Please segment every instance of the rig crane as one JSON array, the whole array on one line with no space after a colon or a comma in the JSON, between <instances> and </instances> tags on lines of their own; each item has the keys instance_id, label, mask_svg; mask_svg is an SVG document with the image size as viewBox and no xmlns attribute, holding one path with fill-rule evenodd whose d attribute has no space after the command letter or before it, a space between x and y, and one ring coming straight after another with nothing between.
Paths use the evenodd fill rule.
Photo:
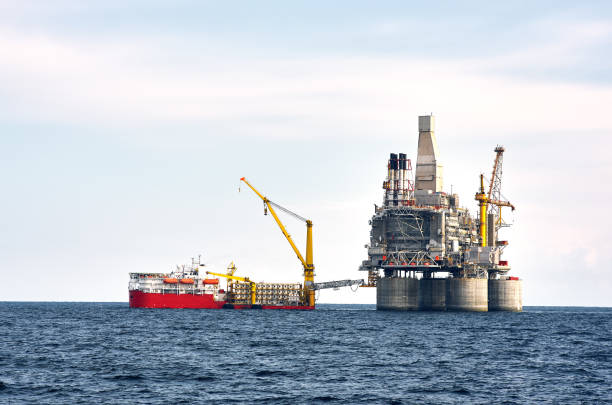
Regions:
<instances>
[{"instance_id":1,"label":"rig crane","mask_svg":"<svg viewBox=\"0 0 612 405\"><path fill-rule=\"evenodd\" d=\"M315 303L314 278L313 249L312 238L312 229L313 225L311 220L305 218L273 202L259 192L243 177L239 180L241 180L263 200L264 206L264 216L269 210L277 224L303 266L304 272L303 297L304 304L308 306L314 307ZM306 258L304 258L276 213L274 209L275 207L301 221L306 223L307 232L306 243Z\"/></svg>"},{"instance_id":2,"label":"rig crane","mask_svg":"<svg viewBox=\"0 0 612 405\"><path fill-rule=\"evenodd\" d=\"M494 222L494 233L502 226L501 211L501 207L510 207L514 212L515 208L509 201L501 201L501 184L502 172L503 154L506 148L498 145L494 150L496 153L493 169L488 191L485 194L484 179L484 175L480 174L480 191L476 193L475 198L479 203L480 212L479 213L479 226L480 244L483 248L487 246L487 213L493 214Z\"/></svg>"}]
</instances>

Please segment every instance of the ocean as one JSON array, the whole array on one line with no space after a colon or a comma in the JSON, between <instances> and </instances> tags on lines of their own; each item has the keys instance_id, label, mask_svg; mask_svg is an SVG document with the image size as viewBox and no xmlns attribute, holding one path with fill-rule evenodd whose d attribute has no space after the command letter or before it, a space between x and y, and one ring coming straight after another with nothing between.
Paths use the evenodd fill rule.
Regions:
<instances>
[{"instance_id":1,"label":"ocean","mask_svg":"<svg viewBox=\"0 0 612 405\"><path fill-rule=\"evenodd\" d=\"M0 304L0 403L5 404L127 404L226 404L230 403L315 404L352 404L559 403L612 403L612 308L550 307L528 307L521 313L382 312L371 305L319 305L315 311L130 309L127 303L30 303L4 302Z\"/></svg>"}]
</instances>

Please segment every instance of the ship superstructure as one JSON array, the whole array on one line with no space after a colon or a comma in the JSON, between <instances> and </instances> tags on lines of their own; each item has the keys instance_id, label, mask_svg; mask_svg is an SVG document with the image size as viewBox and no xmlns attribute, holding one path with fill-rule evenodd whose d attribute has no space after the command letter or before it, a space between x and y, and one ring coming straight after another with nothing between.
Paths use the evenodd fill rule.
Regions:
<instances>
[{"instance_id":1,"label":"ship superstructure","mask_svg":"<svg viewBox=\"0 0 612 405\"><path fill-rule=\"evenodd\" d=\"M473 218L467 209L460 206L458 194L448 194L443 191L443 178L438 147L434 130L434 116L419 116L419 135L416 177L413 181L411 160L403 153L391 153L387 166L387 177L383 184L383 205L375 207L375 212L370 221L371 229L367 260L363 260L360 270L368 272L368 286L377 287L377 308L407 310L522 310L521 281L516 277L507 277L510 267L501 257L508 241L498 240L498 230L505 225L501 215L501 207L509 207L514 211L514 206L501 198L502 165L504 148L499 146L494 149L496 154L492 175L486 192L484 176L480 176L480 187L475 197L479 205L479 217Z\"/></svg>"},{"instance_id":2,"label":"ship superstructure","mask_svg":"<svg viewBox=\"0 0 612 405\"><path fill-rule=\"evenodd\" d=\"M163 308L221 308L227 303L227 295L226 290L219 288L219 278L207 278L199 271L205 266L198 260L192 259L191 264L176 267L173 271L166 273L150 273L146 272L130 273L129 290L129 299L130 307Z\"/></svg>"}]
</instances>

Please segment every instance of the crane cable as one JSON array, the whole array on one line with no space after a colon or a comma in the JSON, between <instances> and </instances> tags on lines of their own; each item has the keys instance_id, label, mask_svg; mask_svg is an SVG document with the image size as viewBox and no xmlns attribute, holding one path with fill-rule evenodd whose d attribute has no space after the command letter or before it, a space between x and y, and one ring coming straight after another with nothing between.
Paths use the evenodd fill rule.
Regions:
<instances>
[{"instance_id":1,"label":"crane cable","mask_svg":"<svg viewBox=\"0 0 612 405\"><path fill-rule=\"evenodd\" d=\"M268 199L266 199L269 204L272 205L282 211L302 221L303 222L307 222L307 219L287 209L272 201Z\"/></svg>"}]
</instances>

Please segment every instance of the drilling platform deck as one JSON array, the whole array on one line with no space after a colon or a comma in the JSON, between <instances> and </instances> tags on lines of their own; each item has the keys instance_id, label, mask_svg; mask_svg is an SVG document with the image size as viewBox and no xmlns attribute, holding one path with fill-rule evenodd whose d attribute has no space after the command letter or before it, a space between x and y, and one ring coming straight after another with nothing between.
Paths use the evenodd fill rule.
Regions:
<instances>
[{"instance_id":1,"label":"drilling platform deck","mask_svg":"<svg viewBox=\"0 0 612 405\"><path fill-rule=\"evenodd\" d=\"M458 194L448 194L443 191L443 168L440 162L433 115L419 117L418 151L415 178L412 177L412 163L405 153L391 153L387 166L387 177L383 184L384 193L382 206L375 206L375 212L370 221L371 229L366 260L361 263L360 270L368 272L368 286L377 288L377 309L386 310L522 311L522 280L508 275L511 268L501 257L508 241L498 240L498 231L507 225L502 218L502 207L515 207L502 199L501 186L504 147L497 146L492 174L486 191L484 175L480 175L480 188L475 197L479 207L479 217L472 217L468 209L460 207Z\"/></svg>"}]
</instances>

